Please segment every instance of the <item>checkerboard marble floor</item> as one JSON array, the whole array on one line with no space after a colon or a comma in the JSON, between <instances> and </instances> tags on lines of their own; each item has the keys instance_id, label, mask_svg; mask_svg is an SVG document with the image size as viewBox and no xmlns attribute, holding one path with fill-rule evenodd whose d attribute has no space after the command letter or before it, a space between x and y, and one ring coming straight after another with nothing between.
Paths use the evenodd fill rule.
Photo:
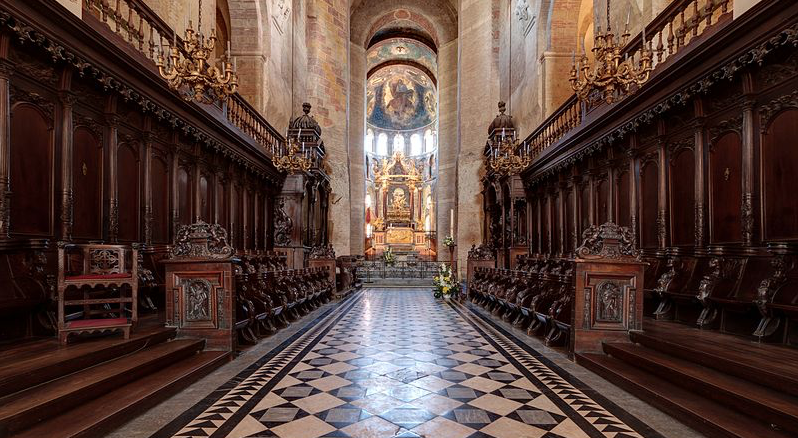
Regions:
<instances>
[{"instance_id":1,"label":"checkerboard marble floor","mask_svg":"<svg viewBox=\"0 0 798 438\"><path fill-rule=\"evenodd\" d=\"M206 437L233 438L256 437L304 438L337 437L366 438L412 437L441 438L644 438L656 438L661 436L637 419L596 394L587 394L583 385L506 332L491 324L460 304L436 301L428 290L367 290L341 305L339 309L290 340L156 433L153 437Z\"/></svg>"}]
</instances>

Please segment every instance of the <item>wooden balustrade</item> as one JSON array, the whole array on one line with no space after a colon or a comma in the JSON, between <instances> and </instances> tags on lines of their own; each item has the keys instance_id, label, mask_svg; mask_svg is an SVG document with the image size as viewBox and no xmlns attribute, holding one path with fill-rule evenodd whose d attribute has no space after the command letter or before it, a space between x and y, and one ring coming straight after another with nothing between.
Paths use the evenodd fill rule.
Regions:
<instances>
[{"instance_id":1,"label":"wooden balustrade","mask_svg":"<svg viewBox=\"0 0 798 438\"><path fill-rule=\"evenodd\" d=\"M646 26L644 35L649 50L653 50L652 65L654 70L678 53L709 29L725 20L724 15L731 11L732 0L675 0ZM534 131L523 142L529 144L533 158L538 156L572 130L581 125L586 110L573 94ZM641 58L643 32L632 38L623 50L621 55L627 55L636 62Z\"/></svg>"}]
</instances>

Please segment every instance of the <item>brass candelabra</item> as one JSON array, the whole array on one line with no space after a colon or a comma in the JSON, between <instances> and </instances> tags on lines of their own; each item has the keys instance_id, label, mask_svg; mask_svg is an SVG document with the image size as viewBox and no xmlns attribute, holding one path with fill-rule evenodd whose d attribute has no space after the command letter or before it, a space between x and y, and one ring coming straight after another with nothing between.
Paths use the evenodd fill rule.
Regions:
<instances>
[{"instance_id":1,"label":"brass candelabra","mask_svg":"<svg viewBox=\"0 0 798 438\"><path fill-rule=\"evenodd\" d=\"M307 172L312 167L311 149L305 147L305 142L300 143L295 137L289 137L286 148L273 149L272 162L278 170L288 172Z\"/></svg>"},{"instance_id":2,"label":"brass candelabra","mask_svg":"<svg viewBox=\"0 0 798 438\"><path fill-rule=\"evenodd\" d=\"M487 161L488 168L496 173L504 175L508 175L519 174L529 166L532 162L529 145L525 144L520 144L514 135L506 136L502 134L501 138L496 139L491 146L491 155Z\"/></svg>"},{"instance_id":3,"label":"brass candelabra","mask_svg":"<svg viewBox=\"0 0 798 438\"><path fill-rule=\"evenodd\" d=\"M578 62L574 53L569 81L572 87L580 101L589 101L594 91L598 92L602 100L610 104L630 93L633 85L638 87L643 84L649 79L652 68L652 51L647 45L644 26L642 36L642 48L639 59L636 63L634 56L622 55L622 48L628 43L630 35L628 31L629 21L629 16L627 16L626 28L619 38L612 32L610 21L610 0L607 0L607 30L604 34L599 27L594 38L594 46L591 50L594 55L594 66L585 54L584 45Z\"/></svg>"},{"instance_id":4,"label":"brass candelabra","mask_svg":"<svg viewBox=\"0 0 798 438\"><path fill-rule=\"evenodd\" d=\"M163 44L157 57L156 64L162 77L167 80L170 88L180 93L186 101L195 100L202 103L211 104L217 101L222 102L236 92L238 84L237 68L235 58L231 62L229 42L224 57L220 60L220 67L217 67L213 55L217 39L215 29L212 29L210 35L207 39L202 32L202 1L199 0L199 13L198 28L195 32L189 19L182 42L182 50L178 43L176 31L172 44L168 49L168 57L165 58Z\"/></svg>"}]
</instances>

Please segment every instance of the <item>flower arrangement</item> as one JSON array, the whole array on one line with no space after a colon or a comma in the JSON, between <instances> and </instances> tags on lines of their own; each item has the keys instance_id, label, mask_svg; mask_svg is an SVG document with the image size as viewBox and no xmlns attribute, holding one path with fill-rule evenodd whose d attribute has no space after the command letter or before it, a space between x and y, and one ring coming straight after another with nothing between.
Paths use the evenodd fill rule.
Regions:
<instances>
[{"instance_id":1,"label":"flower arrangement","mask_svg":"<svg viewBox=\"0 0 798 438\"><path fill-rule=\"evenodd\" d=\"M460 285L453 272L451 267L444 264L441 264L439 268L439 274L433 278L434 290L434 298L448 297L454 294L459 293L460 289Z\"/></svg>"},{"instance_id":2,"label":"flower arrangement","mask_svg":"<svg viewBox=\"0 0 798 438\"><path fill-rule=\"evenodd\" d=\"M396 258L391 248L389 247L383 252L383 257L385 264L389 266L393 266L396 262Z\"/></svg>"},{"instance_id":3,"label":"flower arrangement","mask_svg":"<svg viewBox=\"0 0 798 438\"><path fill-rule=\"evenodd\" d=\"M443 241L443 244L448 247L451 248L455 246L455 242L453 237L451 236L446 236Z\"/></svg>"}]
</instances>

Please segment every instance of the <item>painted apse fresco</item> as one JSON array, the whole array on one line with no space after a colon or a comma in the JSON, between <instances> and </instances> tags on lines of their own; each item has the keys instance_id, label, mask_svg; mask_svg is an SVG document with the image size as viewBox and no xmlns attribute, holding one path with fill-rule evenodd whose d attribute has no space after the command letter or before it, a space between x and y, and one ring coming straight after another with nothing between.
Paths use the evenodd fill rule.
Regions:
<instances>
[{"instance_id":1,"label":"painted apse fresco","mask_svg":"<svg viewBox=\"0 0 798 438\"><path fill-rule=\"evenodd\" d=\"M403 131L417 129L432 124L437 118L437 92L432 82L426 74L415 68L404 65L398 65L382 68L369 78L367 90L367 124L380 129Z\"/></svg>"}]
</instances>

